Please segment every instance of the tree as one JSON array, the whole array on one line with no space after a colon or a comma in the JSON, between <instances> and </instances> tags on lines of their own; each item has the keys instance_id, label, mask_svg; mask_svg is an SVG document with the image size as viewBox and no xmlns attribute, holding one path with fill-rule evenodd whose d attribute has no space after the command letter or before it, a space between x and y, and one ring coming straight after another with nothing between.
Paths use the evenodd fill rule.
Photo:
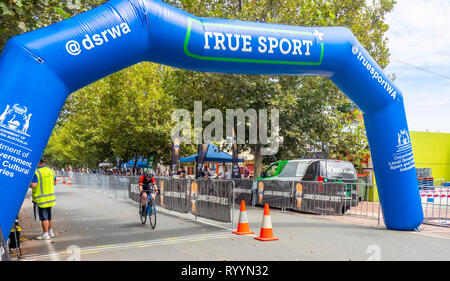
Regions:
<instances>
[{"instance_id":1,"label":"tree","mask_svg":"<svg viewBox=\"0 0 450 281\"><path fill-rule=\"evenodd\" d=\"M93 168L106 159L114 157L110 142L103 136L99 124L99 108L101 104L99 93L107 91L107 84L103 81L99 81L90 85L71 95L66 102L63 112L60 117L44 152L50 164L56 167L68 166L77 167L88 167Z\"/></svg>"},{"instance_id":2,"label":"tree","mask_svg":"<svg viewBox=\"0 0 450 281\"><path fill-rule=\"evenodd\" d=\"M112 151L122 159L131 159L140 156L146 157L153 151L157 152L159 160L167 163L170 157L171 141L171 112L173 111L172 98L161 89L159 79L163 70L161 66L149 63L141 63L105 78L105 83L109 85L109 90L99 93L102 103L99 112L99 122L102 135L111 143Z\"/></svg>"},{"instance_id":3,"label":"tree","mask_svg":"<svg viewBox=\"0 0 450 281\"><path fill-rule=\"evenodd\" d=\"M76 0L58 1L52 0L48 1L28 0L2 0L0 3L0 50L2 50L8 39L16 35L37 29L62 20L91 9L108 1L105 0Z\"/></svg>"},{"instance_id":4,"label":"tree","mask_svg":"<svg viewBox=\"0 0 450 281\"><path fill-rule=\"evenodd\" d=\"M76 92L68 99L45 152L52 163L59 165L73 165L95 167L101 160L118 158L125 162L140 156L146 157L152 152L157 152L158 160L167 163L169 162L171 145L171 113L173 109L171 97L161 90L159 81L163 68L157 65L149 63L141 63L111 75L88 86Z\"/></svg>"}]
</instances>

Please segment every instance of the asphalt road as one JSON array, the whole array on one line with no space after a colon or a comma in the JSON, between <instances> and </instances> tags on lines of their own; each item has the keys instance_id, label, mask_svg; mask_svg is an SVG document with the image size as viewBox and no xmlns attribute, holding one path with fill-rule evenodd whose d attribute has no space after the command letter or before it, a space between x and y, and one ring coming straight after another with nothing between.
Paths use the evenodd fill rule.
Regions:
<instances>
[{"instance_id":1,"label":"asphalt road","mask_svg":"<svg viewBox=\"0 0 450 281\"><path fill-rule=\"evenodd\" d=\"M136 202L122 201L78 187L58 184L56 188L57 205L53 209L56 237L48 241L38 241L33 239L41 232L38 222L29 219L32 214L30 199L28 195L22 208L22 216L28 218L28 222L24 222L24 230L21 235L27 240L22 243L24 250L24 260L89 260L112 261L118 260L203 261L207 260L218 261L259 261L354 260L450 260L450 239L427 236L420 233L392 231L383 228L350 224L293 212L288 213L272 209L270 215L275 236L279 237L279 241L262 242L254 239L260 232L263 209L247 207L250 227L257 235L240 236L232 234L232 225L199 218L196 220L191 214L182 214L158 208L158 219L156 229L150 229L149 224L143 225L139 221ZM236 203L235 220L238 221L239 209Z\"/></svg>"}]
</instances>

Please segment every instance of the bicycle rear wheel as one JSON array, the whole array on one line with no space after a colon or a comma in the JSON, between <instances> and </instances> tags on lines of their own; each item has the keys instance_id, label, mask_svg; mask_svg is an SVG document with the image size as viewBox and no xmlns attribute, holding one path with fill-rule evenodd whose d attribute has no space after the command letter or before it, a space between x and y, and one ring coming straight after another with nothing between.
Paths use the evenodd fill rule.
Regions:
<instances>
[{"instance_id":1,"label":"bicycle rear wheel","mask_svg":"<svg viewBox=\"0 0 450 281\"><path fill-rule=\"evenodd\" d=\"M149 206L150 210L149 215L149 222L153 230L156 226L156 210L155 206L152 201L152 203Z\"/></svg>"},{"instance_id":2,"label":"bicycle rear wheel","mask_svg":"<svg viewBox=\"0 0 450 281\"><path fill-rule=\"evenodd\" d=\"M140 201L139 206L138 213L140 217L140 219L143 225L144 224L145 224L147 219L147 215L145 211L145 213L142 213L142 204Z\"/></svg>"}]
</instances>

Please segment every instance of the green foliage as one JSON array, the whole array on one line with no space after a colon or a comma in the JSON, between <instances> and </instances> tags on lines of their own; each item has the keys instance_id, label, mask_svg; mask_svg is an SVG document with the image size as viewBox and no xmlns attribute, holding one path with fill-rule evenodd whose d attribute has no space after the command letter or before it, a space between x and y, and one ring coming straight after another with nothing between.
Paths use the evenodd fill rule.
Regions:
<instances>
[{"instance_id":1,"label":"green foliage","mask_svg":"<svg viewBox=\"0 0 450 281\"><path fill-rule=\"evenodd\" d=\"M108 1L105 0L74 0L58 1L52 0L48 1L36 0L0 0L0 50L2 50L8 39L16 35L43 27L70 17L93 8Z\"/></svg>"},{"instance_id":2,"label":"green foliage","mask_svg":"<svg viewBox=\"0 0 450 281\"><path fill-rule=\"evenodd\" d=\"M122 161L128 161L137 156L148 156L151 152L156 151L160 157L159 160L167 163L170 157L171 141L171 113L173 109L172 98L160 89L159 77L164 68L150 63L140 63L111 75L88 86L74 93L67 101L57 127L53 132L45 153L53 164L59 166L66 165L94 167L106 159L114 161L116 156Z\"/></svg>"}]
</instances>

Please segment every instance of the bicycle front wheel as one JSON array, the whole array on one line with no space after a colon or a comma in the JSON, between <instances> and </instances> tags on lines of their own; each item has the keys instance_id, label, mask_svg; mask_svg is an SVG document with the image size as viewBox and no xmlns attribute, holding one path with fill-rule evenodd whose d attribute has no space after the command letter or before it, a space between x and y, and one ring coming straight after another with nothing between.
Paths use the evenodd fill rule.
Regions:
<instances>
[{"instance_id":1,"label":"bicycle front wheel","mask_svg":"<svg viewBox=\"0 0 450 281\"><path fill-rule=\"evenodd\" d=\"M142 213L142 205L140 202L139 206L139 210L138 211L140 219L143 225L144 224L145 224L147 219L147 215L146 213Z\"/></svg>"},{"instance_id":2,"label":"bicycle front wheel","mask_svg":"<svg viewBox=\"0 0 450 281\"><path fill-rule=\"evenodd\" d=\"M156 226L156 209L154 204L152 204L148 207L150 208L149 217L149 222L153 230Z\"/></svg>"}]
</instances>

